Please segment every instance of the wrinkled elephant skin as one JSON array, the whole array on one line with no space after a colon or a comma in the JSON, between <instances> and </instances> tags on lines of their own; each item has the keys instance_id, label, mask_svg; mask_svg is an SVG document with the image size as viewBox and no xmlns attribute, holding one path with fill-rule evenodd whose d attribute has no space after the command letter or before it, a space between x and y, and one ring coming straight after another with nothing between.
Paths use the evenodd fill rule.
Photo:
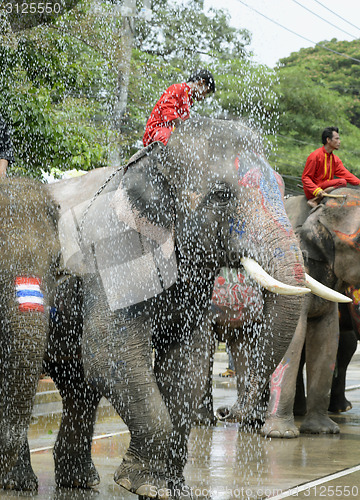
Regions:
<instances>
[{"instance_id":1,"label":"wrinkled elephant skin","mask_svg":"<svg viewBox=\"0 0 360 500\"><path fill-rule=\"evenodd\" d=\"M307 375L307 411L300 428L301 433L339 433L339 426L328 417L329 399L338 345L339 322L337 305L319 298L311 294L305 298L300 317L292 343L273 377L267 419L262 431L264 435L275 437L297 437L300 432L294 424L293 409L296 380L301 354L305 339ZM349 285L357 285L360 281L360 254L357 239L360 229L360 193L359 189L341 188L332 193L347 196L341 199L330 198L324 201L306 217L301 209L304 205L304 197L290 198L286 206L291 220L295 225L301 221L296 230L309 274L326 285L340 292L344 292Z\"/></svg>"}]
</instances>

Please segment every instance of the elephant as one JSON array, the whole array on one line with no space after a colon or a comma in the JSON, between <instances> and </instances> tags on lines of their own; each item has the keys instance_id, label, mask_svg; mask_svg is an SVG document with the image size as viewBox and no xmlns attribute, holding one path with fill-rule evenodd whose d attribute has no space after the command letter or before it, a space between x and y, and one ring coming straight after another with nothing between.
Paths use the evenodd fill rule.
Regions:
<instances>
[{"instance_id":1,"label":"elephant","mask_svg":"<svg viewBox=\"0 0 360 500\"><path fill-rule=\"evenodd\" d=\"M335 434L340 432L339 426L328 416L331 388L338 346L339 327L338 308L336 304L322 299L312 294L304 299L300 317L295 334L287 352L272 377L269 406L266 419L262 432L264 436L294 438L300 434L294 422L293 410L296 382L301 354L305 339L307 382L306 414L299 430L303 433L324 433ZM343 188L335 190L331 193L332 197L326 197L319 206L310 211L303 196L289 198L286 203L287 212L300 242L306 267L310 274L326 285L334 288L339 292L343 292L351 285L355 286L360 282L359 249L357 240L360 229L360 191L356 188Z\"/></svg>"},{"instance_id":2,"label":"elephant","mask_svg":"<svg viewBox=\"0 0 360 500\"><path fill-rule=\"evenodd\" d=\"M270 275L292 287L290 296L264 292L264 320L254 339L257 355L251 359L248 387L241 402L244 414L254 405L269 375L280 360L290 342L300 309L303 294L309 291L304 285L304 271L301 253L287 216L273 171L263 156L258 136L246 126L231 121L196 118L187 121L175 131L166 147L156 142L136 154L123 169L115 170L108 182L97 184L90 195L86 187L92 173L49 186L56 200L64 204L64 197L74 205L64 216L67 231L71 215L79 235L78 247L64 253L65 259L81 275L83 299L82 361L85 379L93 391L86 420L68 412L61 425L54 453L57 483L68 486L78 469L82 460L89 464L89 446L91 439L90 412L94 421L97 402L101 396L106 396L128 426L131 436L130 446L115 475L115 481L124 488L140 496L163 498L182 487L192 410L204 378L197 373L197 358L206 347L207 340L194 335L210 303L216 269L231 262L238 267L248 266L250 258L260 262ZM86 475L95 473L90 465L82 470L82 483L87 484ZM275 312L281 309L288 320L285 326ZM76 438L68 429L79 428ZM152 366L152 347L156 355ZM100 178L104 173L93 173ZM80 428L86 422L86 429Z\"/></svg>"},{"instance_id":3,"label":"elephant","mask_svg":"<svg viewBox=\"0 0 360 500\"><path fill-rule=\"evenodd\" d=\"M357 285L356 287L350 287L346 290L346 294L351 298L353 302L348 304L339 304L339 343L337 352L335 369L333 376L328 411L331 413L341 413L351 410L352 406L351 402L347 399L345 394L346 376L347 368L357 348L357 343L360 338L359 317L359 289ZM305 348L303 348L296 384L296 391L294 405L294 416L302 416L306 414L306 400L303 376L303 370L305 363Z\"/></svg>"},{"instance_id":4,"label":"elephant","mask_svg":"<svg viewBox=\"0 0 360 500\"><path fill-rule=\"evenodd\" d=\"M215 341L225 342L233 360L236 376L237 392L239 396L244 392L246 386L248 366L248 360L253 354L252 340L254 332L262 321L263 298L259 286L251 280L244 270L222 268L216 278L213 291L211 308L208 313L209 318L201 327L210 330L204 335L209 335L213 340L211 348L211 354L215 349ZM205 365L207 374L205 389L198 408L194 414L194 424L215 424L217 420L224 421L239 421L243 424L259 427L265 423L265 413L268 402L269 392L267 387L260 402L248 422L244 422L239 411L239 401L235 402L232 407L220 406L214 413L212 393L213 354L202 361ZM345 404L344 388L346 367L354 351L355 334L349 327L348 308L351 304L339 303L342 312L342 333L340 345L341 350L332 387L332 403L337 406ZM294 404L294 414L305 414L305 400L301 370L299 370L299 375L297 379L297 397ZM282 177L275 172L282 196L285 196L285 187ZM346 296L333 295L332 299L347 302ZM304 202L303 207L306 214L311 210Z\"/></svg>"},{"instance_id":5,"label":"elephant","mask_svg":"<svg viewBox=\"0 0 360 500\"><path fill-rule=\"evenodd\" d=\"M0 367L0 483L7 482L8 473L15 469L21 469L23 462L29 455L28 445L25 443L38 382L42 368L42 362L49 330L49 313L55 290L56 278L60 249L57 228L57 207L41 183L23 178L3 178L0 183L1 241L0 279L1 295L0 314L1 318ZM37 485L36 477L31 468L22 486L26 489L35 489Z\"/></svg>"},{"instance_id":6,"label":"elephant","mask_svg":"<svg viewBox=\"0 0 360 500\"><path fill-rule=\"evenodd\" d=\"M360 311L359 306L360 293L359 284L354 287L350 287L346 290L346 294L353 300L351 304L339 306L340 326L340 334L335 373L334 373L329 406L329 411L335 413L339 413L347 411L352 408L352 403L346 399L345 392L346 372L353 355L357 348L357 344L360 339Z\"/></svg>"},{"instance_id":7,"label":"elephant","mask_svg":"<svg viewBox=\"0 0 360 500\"><path fill-rule=\"evenodd\" d=\"M240 122L193 117L176 129L165 148L161 143L154 143L134 155L124 168L97 169L83 176L48 185L49 192L60 205L59 233L65 277L61 285L72 293L76 304L82 303L69 321L82 324L81 352L75 340L76 355L71 355L63 362L64 352L60 353L61 342L50 342L46 355L46 365L65 399L63 416L54 450L55 478L58 486L91 487L100 480L91 458L91 441L97 406L102 395L108 399L127 425L131 436L130 445L114 477L117 484L140 497L159 498L180 498L187 494L183 472L187 457L187 444L193 410L197 407L206 376L198 372L198 360L211 353L210 339L197 327L206 320L217 270L224 266L244 269L267 289L261 288L262 320L252 338L253 354L249 360L248 380L237 409L244 419L251 413L270 375L282 358L291 341L301 308L303 295L310 291L305 285L304 266L297 240L286 213L274 171L264 157L259 136Z\"/></svg>"}]
</instances>

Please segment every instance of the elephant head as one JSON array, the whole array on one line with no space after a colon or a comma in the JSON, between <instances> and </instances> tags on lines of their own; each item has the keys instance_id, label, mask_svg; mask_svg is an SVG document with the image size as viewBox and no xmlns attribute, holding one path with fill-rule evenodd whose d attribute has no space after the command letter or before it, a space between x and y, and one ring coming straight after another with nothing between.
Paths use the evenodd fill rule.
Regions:
<instances>
[{"instance_id":1,"label":"elephant head","mask_svg":"<svg viewBox=\"0 0 360 500\"><path fill-rule=\"evenodd\" d=\"M312 275L328 285L340 291L345 291L347 285L357 285L360 281L359 255L360 247L360 216L359 212L360 202L360 190L356 188L340 188L331 193L340 197L328 198L313 211L309 215L305 222L298 231L304 256Z\"/></svg>"}]
</instances>

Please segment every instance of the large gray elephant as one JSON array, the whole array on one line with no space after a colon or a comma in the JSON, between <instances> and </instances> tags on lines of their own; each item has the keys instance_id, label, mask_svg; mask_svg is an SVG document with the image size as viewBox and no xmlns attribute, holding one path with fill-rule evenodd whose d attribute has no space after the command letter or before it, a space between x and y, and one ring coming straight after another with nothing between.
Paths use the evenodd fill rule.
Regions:
<instances>
[{"instance_id":1,"label":"large gray elephant","mask_svg":"<svg viewBox=\"0 0 360 500\"><path fill-rule=\"evenodd\" d=\"M55 279L60 247L57 235L56 216L56 207L42 185L34 181L13 178L0 180L0 217L1 223L0 256L0 289L1 293L0 314L1 327L0 344L0 484L6 482L7 474L14 468L21 468L23 459L30 455L25 443L38 382L40 375L49 327L49 311L55 289ZM34 489L36 485L36 477L30 469L23 485L25 489Z\"/></svg>"},{"instance_id":2,"label":"large gray elephant","mask_svg":"<svg viewBox=\"0 0 360 500\"><path fill-rule=\"evenodd\" d=\"M330 393L338 345L339 323L337 304L319 298L314 295L310 295L304 299L300 317L292 343L272 379L271 394L266 422L263 428L263 434L268 436L293 438L300 434L294 423L293 410L296 380L302 348L305 340L307 376L307 411L299 432L308 433L339 433L339 426L328 417ZM324 284L342 292L350 285L356 286L360 281L360 260L359 243L360 221L360 191L356 188L341 188L330 193L341 197L325 198L320 205L309 213L305 198L301 196L287 200L286 207L299 239L307 268L312 275Z\"/></svg>"},{"instance_id":3,"label":"large gray elephant","mask_svg":"<svg viewBox=\"0 0 360 500\"><path fill-rule=\"evenodd\" d=\"M304 275L301 254L285 211L274 173L262 155L259 139L251 130L239 123L196 118L188 121L173 134L166 148L154 144L131 159L124 173L117 171L88 204L89 193L82 186L89 180L80 178L63 184L69 197L69 184L75 188L79 205L71 210L81 235L80 251L67 252L66 259L83 273L84 321L82 352L85 376L97 393L107 397L127 424L131 434L130 446L114 477L118 484L139 495L161 498L170 486L182 485L192 407L203 378L196 373L198 366L196 359L204 345L192 333L202 320L210 302L216 269L230 262L239 267L246 265L243 257L256 259L277 280L296 287L295 292L303 292ZM266 292L264 300L264 320L253 340L257 355L252 358L247 388L243 395L242 406L244 414L255 404L270 374L281 358L291 339L301 303L300 296L282 296ZM64 457L81 455L78 442L72 441L68 429L74 427L69 420L61 427L55 451L58 483L68 482L74 469L69 464L64 472ZM65 189L54 184L54 196L61 201ZM92 443L88 428L83 431L82 443ZM154 369L151 359L152 347L156 348ZM284 322L276 310L281 311L288 321Z\"/></svg>"},{"instance_id":4,"label":"large gray elephant","mask_svg":"<svg viewBox=\"0 0 360 500\"><path fill-rule=\"evenodd\" d=\"M64 396L70 389L71 397L65 398L64 413L54 452L56 481L59 486L93 486L99 479L91 460L91 440L97 405L102 395L106 396L130 429L131 437L130 446L115 475L115 481L124 488L141 496L160 498L176 497L184 484L183 471L187 455L187 441L191 425L191 416L207 376L198 372L198 360L208 349L209 339L195 334L210 304L216 271L222 266L245 267L253 273L258 261L272 277L283 283L274 282L265 285L271 290L300 294L310 291L304 286L304 267L298 244L286 214L274 172L264 158L258 136L241 123L206 119L190 119L175 131L166 147L156 143L138 153L124 169L99 169L84 176L50 185L49 189L61 206L60 229L65 267L81 277L83 302L82 360L71 361L67 372L55 349L48 349L46 365ZM239 403L239 411L245 419L262 393L265 384L289 345L298 319L302 300L300 295L281 295L262 289L262 321L252 339L254 356L250 357L246 388ZM152 365L152 348L156 354Z\"/></svg>"}]
</instances>

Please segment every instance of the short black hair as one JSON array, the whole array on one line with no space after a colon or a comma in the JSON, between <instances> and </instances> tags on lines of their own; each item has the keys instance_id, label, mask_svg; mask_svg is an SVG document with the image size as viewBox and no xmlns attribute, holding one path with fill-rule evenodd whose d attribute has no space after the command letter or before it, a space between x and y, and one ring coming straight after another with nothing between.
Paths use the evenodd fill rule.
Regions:
<instances>
[{"instance_id":1,"label":"short black hair","mask_svg":"<svg viewBox=\"0 0 360 500\"><path fill-rule=\"evenodd\" d=\"M202 80L204 80L206 84L209 88L211 93L215 93L215 81L213 76L210 71L209 71L205 69L195 69L191 74L188 80L188 82L196 82Z\"/></svg>"},{"instance_id":2,"label":"short black hair","mask_svg":"<svg viewBox=\"0 0 360 500\"><path fill-rule=\"evenodd\" d=\"M338 127L326 127L322 133L322 141L323 145L326 145L327 142L327 138L331 139L333 134L333 132L335 132L339 133L339 131Z\"/></svg>"}]
</instances>

